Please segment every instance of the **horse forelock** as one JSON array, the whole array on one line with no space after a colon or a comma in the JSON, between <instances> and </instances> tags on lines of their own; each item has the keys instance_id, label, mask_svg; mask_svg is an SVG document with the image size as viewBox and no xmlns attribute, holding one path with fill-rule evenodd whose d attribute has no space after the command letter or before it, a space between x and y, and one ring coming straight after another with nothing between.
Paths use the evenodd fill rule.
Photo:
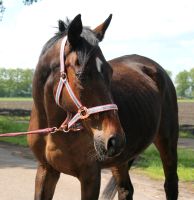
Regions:
<instances>
[{"instance_id":1,"label":"horse forelock","mask_svg":"<svg viewBox=\"0 0 194 200\"><path fill-rule=\"evenodd\" d=\"M99 48L98 45L99 41L94 31L91 30L90 27L86 26L84 26L82 32L80 36L80 41L77 45L75 49L72 49L77 52L77 57L80 64L81 65L80 72L81 73L86 70L85 65L88 59L90 58L91 54L91 50L97 47L98 48ZM71 23L71 22L67 17L66 21L59 20L58 23L57 31L54 36L47 41L44 46L40 55L40 57L44 58L43 55L45 55L49 50L49 54L52 55L56 55L54 52L53 54L50 52L55 51L60 51L59 45L58 44L56 49L56 46L57 42L61 39L68 34L68 30L69 26ZM101 53L101 51L98 51L98 53ZM86 69L90 69L90 66L89 68Z\"/></svg>"},{"instance_id":2,"label":"horse forelock","mask_svg":"<svg viewBox=\"0 0 194 200\"><path fill-rule=\"evenodd\" d=\"M45 45L44 45L42 50L41 55L43 54L49 49L60 39L66 35L67 35L68 29L71 22L67 17L66 21L59 20L58 22L58 26L57 28L58 30L52 38L47 41ZM86 42L92 46L94 46L98 45L99 40L97 39L96 35L88 26L84 26L82 31L81 36ZM86 46L85 48L84 43L81 44L83 44L81 48L79 45L79 51L84 51L86 50Z\"/></svg>"}]
</instances>

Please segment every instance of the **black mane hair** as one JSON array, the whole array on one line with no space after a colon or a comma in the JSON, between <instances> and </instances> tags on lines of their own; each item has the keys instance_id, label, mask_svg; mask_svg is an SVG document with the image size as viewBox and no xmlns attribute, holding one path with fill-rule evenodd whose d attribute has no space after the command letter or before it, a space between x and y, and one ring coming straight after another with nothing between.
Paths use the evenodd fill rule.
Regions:
<instances>
[{"instance_id":1,"label":"black mane hair","mask_svg":"<svg viewBox=\"0 0 194 200\"><path fill-rule=\"evenodd\" d=\"M46 42L46 43L43 47L41 54L42 55L50 48L60 39L66 35L67 34L67 30L70 23L69 19L66 19L66 24L64 21L60 20L58 22L58 32L54 34L56 35L54 36Z\"/></svg>"},{"instance_id":2,"label":"black mane hair","mask_svg":"<svg viewBox=\"0 0 194 200\"><path fill-rule=\"evenodd\" d=\"M49 49L60 39L66 35L67 35L69 24L70 26L71 21L67 18L65 22L61 20L58 21L58 32L50 39L48 41L43 47L41 54L42 55ZM89 45L94 46L98 45L99 40L97 39L96 35L88 26L84 26L82 31L81 36ZM79 47L78 50L78 54L81 54L79 53L81 49ZM82 58L82 60L85 55L83 56L83 52L81 53L83 57ZM85 52L85 47L84 50Z\"/></svg>"}]
</instances>

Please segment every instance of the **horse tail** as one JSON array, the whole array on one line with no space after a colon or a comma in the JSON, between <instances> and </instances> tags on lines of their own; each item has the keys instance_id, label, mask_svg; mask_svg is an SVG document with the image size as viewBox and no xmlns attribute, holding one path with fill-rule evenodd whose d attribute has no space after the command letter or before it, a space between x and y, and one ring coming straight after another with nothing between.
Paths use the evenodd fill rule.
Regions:
<instances>
[{"instance_id":1,"label":"horse tail","mask_svg":"<svg viewBox=\"0 0 194 200\"><path fill-rule=\"evenodd\" d=\"M114 179L113 175L107 184L104 190L103 191L103 192L100 199L105 200L113 200L115 196L117 191L116 182L115 177Z\"/></svg>"}]
</instances>

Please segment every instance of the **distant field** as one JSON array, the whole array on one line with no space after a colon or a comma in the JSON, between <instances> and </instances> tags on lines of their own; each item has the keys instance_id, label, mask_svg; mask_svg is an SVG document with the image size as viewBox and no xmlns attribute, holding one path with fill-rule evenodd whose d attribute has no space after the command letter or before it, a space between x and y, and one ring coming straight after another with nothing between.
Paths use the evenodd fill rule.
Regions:
<instances>
[{"instance_id":1,"label":"distant field","mask_svg":"<svg viewBox=\"0 0 194 200\"><path fill-rule=\"evenodd\" d=\"M194 99L178 99L178 102L194 102Z\"/></svg>"},{"instance_id":2,"label":"distant field","mask_svg":"<svg viewBox=\"0 0 194 200\"><path fill-rule=\"evenodd\" d=\"M178 102L179 114L179 124L182 125L190 125L194 126L194 102Z\"/></svg>"},{"instance_id":3,"label":"distant field","mask_svg":"<svg viewBox=\"0 0 194 200\"><path fill-rule=\"evenodd\" d=\"M16 109L31 110L32 104L32 98L0 98L0 109Z\"/></svg>"},{"instance_id":4,"label":"distant field","mask_svg":"<svg viewBox=\"0 0 194 200\"><path fill-rule=\"evenodd\" d=\"M194 126L194 99L180 99L182 100L178 100L179 112L179 121L180 125L190 125ZM8 109L12 110L17 109L27 110L31 110L32 106L32 98L0 98L0 111L3 109Z\"/></svg>"},{"instance_id":5,"label":"distant field","mask_svg":"<svg viewBox=\"0 0 194 200\"><path fill-rule=\"evenodd\" d=\"M0 97L0 102L3 101L10 101L8 102L17 101L32 101L32 98L27 98L19 97L9 98L5 97L7 98Z\"/></svg>"}]
</instances>

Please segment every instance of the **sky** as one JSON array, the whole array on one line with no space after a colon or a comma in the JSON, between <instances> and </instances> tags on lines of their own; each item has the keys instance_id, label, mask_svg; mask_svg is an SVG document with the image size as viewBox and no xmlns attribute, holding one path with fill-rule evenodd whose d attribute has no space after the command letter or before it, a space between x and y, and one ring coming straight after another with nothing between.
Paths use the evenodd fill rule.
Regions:
<instances>
[{"instance_id":1,"label":"sky","mask_svg":"<svg viewBox=\"0 0 194 200\"><path fill-rule=\"evenodd\" d=\"M21 0L3 0L6 10L4 14L2 22L0 22L0 67L11 68L35 68L43 45L52 37L57 30L57 21L60 19L65 20L66 18L73 19L79 12L82 16L82 24L94 28L100 24L112 13L113 17L110 25L106 32L104 40L100 44L103 54L107 60L124 55L131 54L139 54L150 58L156 61L164 68L170 70L173 74L173 78L179 72L184 70L189 70L194 67L194 0L121 0L117 1L109 0L100 0L96 1L86 0L42 0L30 6L24 6Z\"/></svg>"}]
</instances>

